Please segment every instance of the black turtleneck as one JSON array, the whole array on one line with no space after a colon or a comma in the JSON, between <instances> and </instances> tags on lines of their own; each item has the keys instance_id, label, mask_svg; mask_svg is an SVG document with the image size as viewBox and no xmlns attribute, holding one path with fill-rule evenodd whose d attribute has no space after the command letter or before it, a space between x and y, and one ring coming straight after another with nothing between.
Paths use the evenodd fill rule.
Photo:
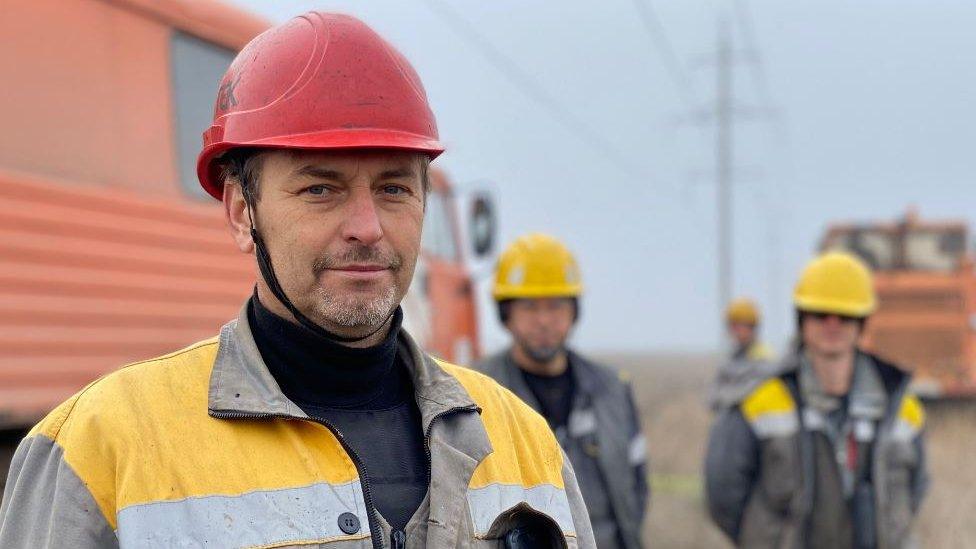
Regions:
<instances>
[{"instance_id":1,"label":"black turtleneck","mask_svg":"<svg viewBox=\"0 0 976 549\"><path fill-rule=\"evenodd\" d=\"M402 530L425 497L429 484L427 460L420 413L415 400L411 373L399 348L398 337L402 320L402 310L396 310L387 337L375 347L351 348L320 336L271 312L255 296L251 299L248 314L256 344L269 370L286 396L312 418L330 426L342 434L342 441L359 457L363 484L367 483L376 509L395 530Z\"/></svg>"}]
</instances>

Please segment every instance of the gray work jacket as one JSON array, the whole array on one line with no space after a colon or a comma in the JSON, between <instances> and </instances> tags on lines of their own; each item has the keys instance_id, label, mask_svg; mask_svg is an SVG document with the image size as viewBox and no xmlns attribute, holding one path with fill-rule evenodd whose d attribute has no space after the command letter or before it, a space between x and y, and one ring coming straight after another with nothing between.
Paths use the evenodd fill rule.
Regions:
<instances>
[{"instance_id":1,"label":"gray work jacket","mask_svg":"<svg viewBox=\"0 0 976 549\"><path fill-rule=\"evenodd\" d=\"M642 522L649 498L646 441L642 433L630 388L612 369L596 364L570 351L569 356L576 394L568 421L567 436L560 440L571 460L582 452L589 456L596 454L597 471L574 462L585 500L588 490L605 490L597 497L610 503L615 524L610 526L617 531L627 549L642 548L641 533ZM526 383L508 350L486 358L475 366L478 370L490 376L512 391L537 411L541 409L538 401ZM592 529L598 533L605 529L595 522ZM589 473L597 478L584 478Z\"/></svg>"},{"instance_id":2,"label":"gray work jacket","mask_svg":"<svg viewBox=\"0 0 976 549\"><path fill-rule=\"evenodd\" d=\"M706 490L709 510L714 522L740 547L797 549L827 545L838 548L857 547L858 541L879 549L896 549L912 546L911 528L928 484L923 437L924 413L918 400L907 392L909 374L870 355L859 353L857 360L873 367L885 397L879 419L861 425L847 436L864 449L865 480L857 485L863 490L846 493L836 458L838 449L824 433L825 419L804 402L799 380L800 355L790 355L780 364L780 373L770 378L718 417L711 431L705 464Z\"/></svg>"},{"instance_id":3,"label":"gray work jacket","mask_svg":"<svg viewBox=\"0 0 976 549\"><path fill-rule=\"evenodd\" d=\"M21 443L13 460L0 509L0 548L9 549L188 547L229 548L247 547L355 549L392 547L394 536L385 520L370 505L369 481L343 443L341 432L310 418L283 394L263 362L244 313L224 327L219 336L160 358L127 366L96 381L48 415ZM401 332L400 351L411 369L431 469L429 493L399 539L411 548L503 548L505 535L515 527L544 525L557 547L592 549L596 545L572 467L541 417L492 380L467 369L436 361L421 351L406 332Z\"/></svg>"}]
</instances>

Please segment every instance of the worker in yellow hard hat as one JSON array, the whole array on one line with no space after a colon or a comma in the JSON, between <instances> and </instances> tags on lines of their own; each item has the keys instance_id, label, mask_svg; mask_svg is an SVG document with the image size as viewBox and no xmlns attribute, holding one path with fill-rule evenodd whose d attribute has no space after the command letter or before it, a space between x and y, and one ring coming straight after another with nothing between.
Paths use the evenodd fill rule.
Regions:
<instances>
[{"instance_id":1,"label":"worker in yellow hard hat","mask_svg":"<svg viewBox=\"0 0 976 549\"><path fill-rule=\"evenodd\" d=\"M928 483L923 437L924 412L918 399L908 392L910 373L858 348L858 340L877 304L871 272L859 258L845 253L830 252L813 259L801 274L793 296L799 330L796 349L779 364L777 371L720 416L711 432L705 467L708 504L713 520L739 547L903 548L913 546L911 531Z\"/></svg>"},{"instance_id":2,"label":"worker in yellow hard hat","mask_svg":"<svg viewBox=\"0 0 976 549\"><path fill-rule=\"evenodd\" d=\"M582 288L579 268L571 252L555 238L540 233L520 237L506 249L498 261L493 292L501 322L512 337L511 347L481 362L476 367L511 390L545 417L573 465L589 514L598 548L641 548L641 524L647 500L646 446L629 386L613 369L595 363L567 348L567 340L579 317Z\"/></svg>"},{"instance_id":3,"label":"worker in yellow hard hat","mask_svg":"<svg viewBox=\"0 0 976 549\"><path fill-rule=\"evenodd\" d=\"M729 336L733 343L733 349L732 358L736 359L743 358L754 360L771 360L772 353L768 346L758 341L758 335L761 318L758 306L751 300L747 298L739 298L732 301L726 309L726 324Z\"/></svg>"},{"instance_id":4,"label":"worker in yellow hard hat","mask_svg":"<svg viewBox=\"0 0 976 549\"><path fill-rule=\"evenodd\" d=\"M719 368L714 381L710 389L708 399L710 408L716 412L735 404L745 392L753 388L773 372L772 350L758 339L761 316L758 306L749 298L739 298L732 301L726 309L725 320L727 330L732 347L732 352Z\"/></svg>"}]
</instances>

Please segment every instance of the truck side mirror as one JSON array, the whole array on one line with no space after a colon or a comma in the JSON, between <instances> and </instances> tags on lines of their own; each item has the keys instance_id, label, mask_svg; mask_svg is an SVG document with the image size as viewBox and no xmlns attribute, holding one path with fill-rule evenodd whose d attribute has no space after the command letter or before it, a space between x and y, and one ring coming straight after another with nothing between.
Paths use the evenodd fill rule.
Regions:
<instances>
[{"instance_id":1,"label":"truck side mirror","mask_svg":"<svg viewBox=\"0 0 976 549\"><path fill-rule=\"evenodd\" d=\"M494 248L497 229L497 223L494 203L487 193L479 193L472 198L469 221L472 249L477 257L482 258L490 255Z\"/></svg>"}]
</instances>

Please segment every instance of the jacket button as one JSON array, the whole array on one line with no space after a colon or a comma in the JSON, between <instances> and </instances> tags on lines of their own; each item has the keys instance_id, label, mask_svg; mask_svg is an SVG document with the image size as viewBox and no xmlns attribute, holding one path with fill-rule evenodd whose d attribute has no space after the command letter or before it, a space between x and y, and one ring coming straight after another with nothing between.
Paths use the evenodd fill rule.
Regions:
<instances>
[{"instance_id":1,"label":"jacket button","mask_svg":"<svg viewBox=\"0 0 976 549\"><path fill-rule=\"evenodd\" d=\"M346 534L354 534L358 532L361 526L359 518L355 514L348 512L341 513L338 518L338 527Z\"/></svg>"}]
</instances>

